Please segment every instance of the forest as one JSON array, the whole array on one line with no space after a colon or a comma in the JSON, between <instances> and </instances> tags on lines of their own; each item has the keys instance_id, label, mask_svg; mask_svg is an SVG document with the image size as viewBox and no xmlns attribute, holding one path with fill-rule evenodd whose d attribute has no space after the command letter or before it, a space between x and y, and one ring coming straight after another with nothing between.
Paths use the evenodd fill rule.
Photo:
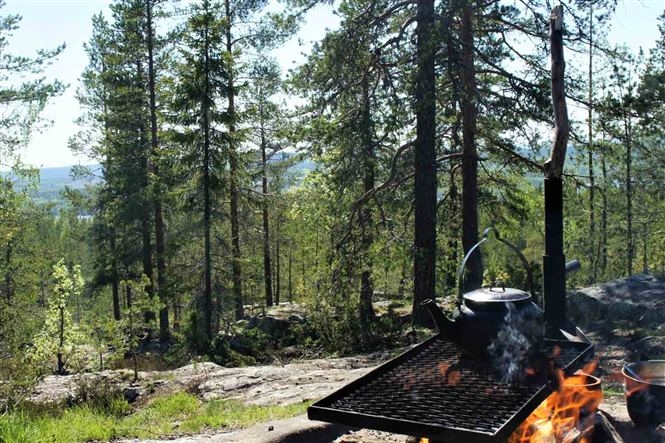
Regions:
<instances>
[{"instance_id":1,"label":"forest","mask_svg":"<svg viewBox=\"0 0 665 443\"><path fill-rule=\"evenodd\" d=\"M486 227L493 226L522 251L541 287L544 240L543 177L552 142L553 111L550 84L549 26L551 5L544 1L408 0L285 0L280 3L263 0L111 0L108 12L95 15L86 51L89 62L77 86L79 132L70 135L70 149L89 156L98 166L73 168L75 177L94 177L87 186L64 189L59 210L29 197L38 175L20 164L19 149L43 123L39 112L66 86L41 74L45 66L56 62L64 47L46 48L34 56L11 54L10 41L21 17L4 15L0 23L1 162L14 172L0 177L0 410L13 408L40 376L149 364L147 353L159 356L151 364L173 368L199 358L230 366L270 362L276 351L289 346L297 357L352 354L404 345L412 332L431 325L419 301L434 297L451 306L456 302L459 263ZM665 13L659 17L660 38L647 54L607 42L617 3L612 0L572 0L563 3L566 98L571 119L564 178L565 257L580 259L583 267L568 279L568 287L586 286L643 272L663 273L665 240ZM294 37L313 8L333 8L340 23L313 46L304 63L285 74L272 52ZM500 281L516 288L524 287L524 271L515 257L499 249L469 261L464 286ZM281 304L298 308L300 319L290 330L268 333L255 325Z\"/></svg>"}]
</instances>

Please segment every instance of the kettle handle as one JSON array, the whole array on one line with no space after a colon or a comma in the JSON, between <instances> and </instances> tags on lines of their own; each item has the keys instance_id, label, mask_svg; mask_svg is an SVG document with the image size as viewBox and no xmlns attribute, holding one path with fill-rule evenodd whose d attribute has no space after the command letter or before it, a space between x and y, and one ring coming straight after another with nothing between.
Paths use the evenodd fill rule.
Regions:
<instances>
[{"instance_id":1,"label":"kettle handle","mask_svg":"<svg viewBox=\"0 0 665 443\"><path fill-rule=\"evenodd\" d=\"M484 230L482 239L471 248L465 256L458 270L457 276L458 282L458 298L460 305L463 301L463 280L464 272L467 262L470 257L482 244L488 240L490 232L494 232L496 239L504 244L517 254L521 261L526 272L527 278L527 282L532 299L536 302L536 296L532 273L525 257L516 246L501 237L499 231L494 227L489 227Z\"/></svg>"}]
</instances>

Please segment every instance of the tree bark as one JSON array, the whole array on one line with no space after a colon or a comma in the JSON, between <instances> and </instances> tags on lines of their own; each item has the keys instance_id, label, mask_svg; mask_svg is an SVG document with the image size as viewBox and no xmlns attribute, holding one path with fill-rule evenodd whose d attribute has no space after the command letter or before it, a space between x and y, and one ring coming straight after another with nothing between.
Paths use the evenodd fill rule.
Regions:
<instances>
[{"instance_id":1,"label":"tree bark","mask_svg":"<svg viewBox=\"0 0 665 443\"><path fill-rule=\"evenodd\" d=\"M148 59L148 76L151 142L151 156L152 174L154 178L154 194L155 254L157 269L157 289L161 305L159 311L159 337L161 342L166 342L170 339L167 289L165 253L165 228L162 207L162 197L159 168L159 151L156 97L156 77L154 63L154 47L153 0L145 0Z\"/></svg>"},{"instance_id":2,"label":"tree bark","mask_svg":"<svg viewBox=\"0 0 665 443\"><path fill-rule=\"evenodd\" d=\"M626 115L626 112L624 108L625 128L625 145L626 151L625 155L626 171L625 177L626 197L626 222L627 224L626 239L627 276L632 275L635 252L633 229L633 218L632 199L633 195L632 182L632 123L630 117Z\"/></svg>"},{"instance_id":3,"label":"tree bark","mask_svg":"<svg viewBox=\"0 0 665 443\"><path fill-rule=\"evenodd\" d=\"M462 129L462 139L463 150L462 159L462 197L462 243L465 255L478 241L478 159L475 136L477 129L477 92L476 73L474 61L474 42L473 19L474 8L470 0L466 0L462 2L461 38L462 42L461 63L463 87L461 97ZM464 278L464 287L465 291L482 286L483 272L482 258L480 254L472 254L468 261Z\"/></svg>"},{"instance_id":4,"label":"tree bark","mask_svg":"<svg viewBox=\"0 0 665 443\"><path fill-rule=\"evenodd\" d=\"M288 296L290 304L293 300L292 271L292 250L290 246L289 248L288 261Z\"/></svg>"},{"instance_id":5,"label":"tree bark","mask_svg":"<svg viewBox=\"0 0 665 443\"><path fill-rule=\"evenodd\" d=\"M209 348L213 339L213 312L212 279L211 236L212 212L211 179L210 173L211 165L211 117L212 95L210 78L211 74L210 69L210 43L207 27L205 31L204 64L205 73L204 90L201 112L201 123L203 135L203 178L202 176L204 206L203 211L204 245L204 325L205 345Z\"/></svg>"},{"instance_id":6,"label":"tree bark","mask_svg":"<svg viewBox=\"0 0 665 443\"><path fill-rule=\"evenodd\" d=\"M436 193L437 189L435 135L435 46L433 37L434 21L434 0L422 0L417 3L417 25L416 29L417 41L416 45L417 69L415 92L416 124L414 198L415 237L414 246L414 290L412 312L413 325L432 326L432 321L421 305L422 301L435 298L436 211Z\"/></svg>"},{"instance_id":7,"label":"tree bark","mask_svg":"<svg viewBox=\"0 0 665 443\"><path fill-rule=\"evenodd\" d=\"M608 260L608 218L607 214L608 210L607 185L608 185L606 151L604 145L601 156L601 169L603 184L601 219L601 265L602 277L604 278L606 275Z\"/></svg>"},{"instance_id":8,"label":"tree bark","mask_svg":"<svg viewBox=\"0 0 665 443\"><path fill-rule=\"evenodd\" d=\"M235 318L238 320L244 318L244 310L242 290L242 278L238 207L239 200L238 179L239 170L238 159L238 153L235 144L236 129L235 84L233 69L230 67L228 71L228 102L227 111L229 116L230 122L228 126L229 133L230 199L230 209L232 245L232 274L235 309ZM233 51L233 42L231 30L233 17L231 15L230 0L225 0L226 36L226 50L229 57L232 57Z\"/></svg>"},{"instance_id":9,"label":"tree bark","mask_svg":"<svg viewBox=\"0 0 665 443\"><path fill-rule=\"evenodd\" d=\"M589 86L588 93L588 125L587 129L588 133L588 163L589 185L589 250L588 262L591 264L591 272L589 284L594 284L597 279L597 268L598 260L595 253L596 232L595 209L595 185L593 153L593 4L590 4L589 19L589 54L588 77Z\"/></svg>"},{"instance_id":10,"label":"tree bark","mask_svg":"<svg viewBox=\"0 0 665 443\"><path fill-rule=\"evenodd\" d=\"M261 126L260 133L260 138L262 162L262 211L263 233L264 276L265 296L265 300L266 306L273 306L273 297L271 259L268 202L267 152L267 141L265 135L265 123L263 109L261 104L260 111L260 122Z\"/></svg>"},{"instance_id":11,"label":"tree bark","mask_svg":"<svg viewBox=\"0 0 665 443\"><path fill-rule=\"evenodd\" d=\"M143 194L141 221L140 219L142 239L142 260L143 272L147 277L149 282L146 291L150 300L154 299L154 280L152 253L151 212L147 196ZM141 182L142 190L144 194L148 187L148 155L146 153L141 156ZM140 146L146 146L145 133L145 129L141 124L138 140ZM154 320L155 316L153 310L147 310L144 315L146 322ZM139 72L143 72L142 71L139 63Z\"/></svg>"},{"instance_id":12,"label":"tree bark","mask_svg":"<svg viewBox=\"0 0 665 443\"><path fill-rule=\"evenodd\" d=\"M446 265L446 272L445 281L448 289L457 289L457 270L459 258L458 253L460 233L459 218L460 197L459 192L455 178L455 174L461 165L457 164L450 169L450 186L448 208L449 223L446 224L447 226L448 239L447 240L448 252L450 256Z\"/></svg>"},{"instance_id":13,"label":"tree bark","mask_svg":"<svg viewBox=\"0 0 665 443\"><path fill-rule=\"evenodd\" d=\"M369 201L364 204L360 214L361 246L360 257L362 261L361 284L359 304L359 314L361 327L364 332L368 332L369 323L375 316L372 303L374 288L374 281L372 271L373 264L370 255L370 250L373 243L373 230L372 210ZM363 194L371 191L375 185L375 155L373 141L369 89L369 82L365 73L362 80L362 110L361 141L363 152Z\"/></svg>"},{"instance_id":14,"label":"tree bark","mask_svg":"<svg viewBox=\"0 0 665 443\"><path fill-rule=\"evenodd\" d=\"M11 263L13 250L13 245L11 241L7 241L5 248L5 258L6 268L4 277L5 295L6 300L8 303L12 300L14 292L13 275Z\"/></svg>"},{"instance_id":15,"label":"tree bark","mask_svg":"<svg viewBox=\"0 0 665 443\"><path fill-rule=\"evenodd\" d=\"M276 305L280 305L281 287L281 267L280 244L279 219L278 221L275 238L275 251L274 260L275 266L274 281L275 285L274 290L274 300Z\"/></svg>"},{"instance_id":16,"label":"tree bark","mask_svg":"<svg viewBox=\"0 0 665 443\"><path fill-rule=\"evenodd\" d=\"M115 230L112 229L110 235L111 260L112 300L113 306L114 320L119 321L122 317L121 313L119 289L119 277L118 273L116 243L115 235Z\"/></svg>"}]
</instances>

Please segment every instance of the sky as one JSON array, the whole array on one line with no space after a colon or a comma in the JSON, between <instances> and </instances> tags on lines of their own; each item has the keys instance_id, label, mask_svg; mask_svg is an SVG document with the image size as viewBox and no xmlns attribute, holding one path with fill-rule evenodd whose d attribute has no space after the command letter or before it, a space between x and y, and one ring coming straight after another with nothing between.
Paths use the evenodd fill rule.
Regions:
<instances>
[{"instance_id":1,"label":"sky","mask_svg":"<svg viewBox=\"0 0 665 443\"><path fill-rule=\"evenodd\" d=\"M79 76L88 62L82 46L91 36L91 19L94 14L108 10L109 0L5 0L6 5L0 11L0 15L20 14L23 19L10 42L9 50L14 54L31 55L39 48L53 48L62 43L66 44L67 48L46 72L47 77L59 79L69 86L63 95L52 100L42 115L53 122L49 128L33 137L29 145L22 153L24 163L37 167L67 166L79 163L86 164L93 161L84 157L77 157L68 150L67 139L78 130L73 121L81 114L75 96ZM647 50L652 46L658 36L657 19L665 9L665 0L619 0L613 25L609 37L613 43L625 43L634 50L641 47ZM308 48L308 43L324 37L326 28L334 27L337 20L323 5L312 13L298 36L275 54L285 70L304 60L300 53ZM307 42L303 47L299 45L298 38Z\"/></svg>"}]
</instances>

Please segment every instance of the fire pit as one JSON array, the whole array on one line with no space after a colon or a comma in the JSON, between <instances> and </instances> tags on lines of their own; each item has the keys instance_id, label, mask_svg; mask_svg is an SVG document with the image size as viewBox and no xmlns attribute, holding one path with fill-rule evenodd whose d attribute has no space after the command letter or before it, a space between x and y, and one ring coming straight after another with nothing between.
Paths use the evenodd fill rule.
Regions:
<instances>
[{"instance_id":1,"label":"fire pit","mask_svg":"<svg viewBox=\"0 0 665 443\"><path fill-rule=\"evenodd\" d=\"M553 386L541 377L535 376L520 383L506 384L497 377L490 363L466 358L454 344L437 335L424 342L316 403L307 410L309 419L339 423L450 442L496 442L505 440L553 390ZM593 345L584 343L546 339L540 352L567 374L571 374L593 356Z\"/></svg>"}]
</instances>

